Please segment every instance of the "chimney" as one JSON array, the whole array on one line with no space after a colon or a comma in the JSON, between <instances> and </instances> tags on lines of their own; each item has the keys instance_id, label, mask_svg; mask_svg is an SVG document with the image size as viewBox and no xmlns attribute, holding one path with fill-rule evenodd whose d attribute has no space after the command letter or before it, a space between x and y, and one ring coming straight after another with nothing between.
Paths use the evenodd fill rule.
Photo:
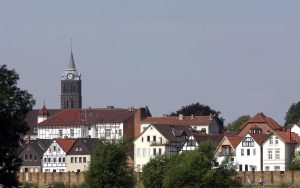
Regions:
<instances>
[{"instance_id":1,"label":"chimney","mask_svg":"<svg viewBox=\"0 0 300 188\"><path fill-rule=\"evenodd\" d=\"M183 114L179 114L179 120L183 120L183 116L184 118Z\"/></svg>"},{"instance_id":2,"label":"chimney","mask_svg":"<svg viewBox=\"0 0 300 188\"><path fill-rule=\"evenodd\" d=\"M191 119L194 119L193 113L191 116Z\"/></svg>"},{"instance_id":3,"label":"chimney","mask_svg":"<svg viewBox=\"0 0 300 188\"><path fill-rule=\"evenodd\" d=\"M286 131L288 131L288 138L291 142L292 138L291 133L291 129L290 128Z\"/></svg>"},{"instance_id":4,"label":"chimney","mask_svg":"<svg viewBox=\"0 0 300 188\"><path fill-rule=\"evenodd\" d=\"M213 116L211 112L210 114L210 120L212 120L212 116Z\"/></svg>"}]
</instances>

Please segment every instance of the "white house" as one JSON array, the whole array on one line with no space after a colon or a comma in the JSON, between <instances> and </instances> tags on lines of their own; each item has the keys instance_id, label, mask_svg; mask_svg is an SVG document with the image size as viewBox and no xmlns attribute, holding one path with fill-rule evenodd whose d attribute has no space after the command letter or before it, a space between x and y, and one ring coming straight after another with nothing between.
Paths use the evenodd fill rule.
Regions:
<instances>
[{"instance_id":1,"label":"white house","mask_svg":"<svg viewBox=\"0 0 300 188\"><path fill-rule=\"evenodd\" d=\"M223 133L223 123L218 117L210 116L188 116L178 115L180 116L175 116L155 117L148 117L143 120L142 119L141 127L140 131L142 132L151 124L155 124L174 125L180 125L192 127L195 131L199 131L204 132L207 134L219 134Z\"/></svg>"},{"instance_id":2,"label":"white house","mask_svg":"<svg viewBox=\"0 0 300 188\"><path fill-rule=\"evenodd\" d=\"M149 162L151 158L157 155L161 155L165 154L167 155L171 155L176 152L179 152L187 140L187 139L191 133L190 128L185 126L180 126L162 125L158 124L156 125L150 125L134 142L134 155L135 171L142 171L143 166Z\"/></svg>"},{"instance_id":3,"label":"white house","mask_svg":"<svg viewBox=\"0 0 300 188\"><path fill-rule=\"evenodd\" d=\"M237 146L243 138L236 135L229 136L228 134L228 136L224 136L222 140L221 140L219 144L216 148L215 153L214 153L216 158L217 164L217 166L221 165L224 162L228 163L223 165L230 165L235 166L236 164L236 148ZM226 161L227 160L229 161Z\"/></svg>"},{"instance_id":4,"label":"white house","mask_svg":"<svg viewBox=\"0 0 300 188\"><path fill-rule=\"evenodd\" d=\"M297 143L299 143L299 136L298 136L294 133L293 133L289 130L287 131L275 131L272 133L270 133L269 137L264 141L263 146L263 171L285 171L286 169L286 165L291 162L295 148Z\"/></svg>"},{"instance_id":5,"label":"white house","mask_svg":"<svg viewBox=\"0 0 300 188\"><path fill-rule=\"evenodd\" d=\"M195 131L192 129L193 130L192 135L189 136L186 143L184 145L181 150L181 152L190 151L195 150L198 146L200 144L207 141L211 141L216 147L218 145L224 136L223 134L217 135L208 135L204 133L199 131Z\"/></svg>"},{"instance_id":6,"label":"white house","mask_svg":"<svg viewBox=\"0 0 300 188\"><path fill-rule=\"evenodd\" d=\"M67 109L55 114L47 119L44 120L37 124L38 130L38 138L41 139L71 138L104 138L109 140L112 139L119 139L125 137L135 137L135 130L139 130L140 125L140 121L137 116L139 115L139 118L143 118L140 114L141 109L124 109L109 107L110 108L98 109Z\"/></svg>"},{"instance_id":7,"label":"white house","mask_svg":"<svg viewBox=\"0 0 300 188\"><path fill-rule=\"evenodd\" d=\"M236 162L238 170L239 171L261 171L262 169L262 152L261 154L262 149L262 145L265 140L270 135L266 134L257 134L247 133L243 138L237 146L236 149Z\"/></svg>"},{"instance_id":8,"label":"white house","mask_svg":"<svg viewBox=\"0 0 300 188\"><path fill-rule=\"evenodd\" d=\"M67 166L66 159L66 155L75 142L77 140L73 139L55 139L43 155L42 160L42 172L66 172Z\"/></svg>"},{"instance_id":9,"label":"white house","mask_svg":"<svg viewBox=\"0 0 300 188\"><path fill-rule=\"evenodd\" d=\"M293 132L299 135L300 137L300 125L298 124L293 124L291 127L291 132Z\"/></svg>"}]
</instances>

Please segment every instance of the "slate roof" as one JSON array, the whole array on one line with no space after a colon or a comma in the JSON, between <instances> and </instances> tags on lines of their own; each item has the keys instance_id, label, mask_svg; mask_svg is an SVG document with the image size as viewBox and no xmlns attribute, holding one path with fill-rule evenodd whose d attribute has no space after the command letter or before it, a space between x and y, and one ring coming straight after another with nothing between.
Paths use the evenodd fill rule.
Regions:
<instances>
[{"instance_id":1,"label":"slate roof","mask_svg":"<svg viewBox=\"0 0 300 188\"><path fill-rule=\"evenodd\" d=\"M129 118L134 115L135 111L135 110L122 109L118 108L99 108L95 109L66 109L56 114L42 122L37 125L40 126L55 126L82 125L89 125L99 123L121 123L128 119Z\"/></svg>"},{"instance_id":2,"label":"slate roof","mask_svg":"<svg viewBox=\"0 0 300 188\"><path fill-rule=\"evenodd\" d=\"M173 125L184 125L188 126L195 125L210 125L213 120L213 118L209 116L184 116L183 119L179 119L179 116L168 116L166 117L148 117L143 120L142 123L158 124Z\"/></svg>"},{"instance_id":3,"label":"slate roof","mask_svg":"<svg viewBox=\"0 0 300 188\"><path fill-rule=\"evenodd\" d=\"M49 139L38 139L36 140L30 141L29 143L25 143L22 147L22 150L19 151L20 154L26 147L30 147L36 151L41 157L43 154L48 148L51 144L53 140Z\"/></svg>"},{"instance_id":4,"label":"slate roof","mask_svg":"<svg viewBox=\"0 0 300 188\"><path fill-rule=\"evenodd\" d=\"M168 141L172 142L175 141L175 142L180 140L179 136L182 134L186 134L184 135L189 136L192 134L192 129L193 128L182 125L167 125L155 124L153 125ZM151 126L147 127L150 128Z\"/></svg>"},{"instance_id":5,"label":"slate roof","mask_svg":"<svg viewBox=\"0 0 300 188\"><path fill-rule=\"evenodd\" d=\"M218 146L222 139L223 139L224 135L222 134L218 135L214 135L200 134L197 132L192 134L194 135L193 136L197 142L199 144L203 142L210 141L215 145L213 146Z\"/></svg>"},{"instance_id":6,"label":"slate roof","mask_svg":"<svg viewBox=\"0 0 300 188\"><path fill-rule=\"evenodd\" d=\"M78 138L74 144L72 146L68 153L68 155L90 155L96 150L97 146L101 141L100 139L96 138ZM79 146L83 147L85 148L81 151L74 151L74 148Z\"/></svg>"}]
</instances>

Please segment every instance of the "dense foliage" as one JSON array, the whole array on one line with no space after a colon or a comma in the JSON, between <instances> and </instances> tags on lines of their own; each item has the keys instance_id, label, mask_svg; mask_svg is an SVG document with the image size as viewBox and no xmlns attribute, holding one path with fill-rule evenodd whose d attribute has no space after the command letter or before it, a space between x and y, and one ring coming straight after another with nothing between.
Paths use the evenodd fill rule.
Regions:
<instances>
[{"instance_id":1,"label":"dense foliage","mask_svg":"<svg viewBox=\"0 0 300 188\"><path fill-rule=\"evenodd\" d=\"M88 186L92 188L97 187L124 187L129 188L134 186L133 168L128 167L127 162L127 158L129 149L129 145L130 141L128 140L120 140L118 141L104 141L100 143L97 147L96 151L92 154L91 163L88 171L85 178Z\"/></svg>"},{"instance_id":2,"label":"dense foliage","mask_svg":"<svg viewBox=\"0 0 300 188\"><path fill-rule=\"evenodd\" d=\"M178 116L179 114L183 114L185 116L195 115L196 116L207 116L212 114L213 115L218 116L220 113L221 112L211 109L209 106L201 104L197 102L198 103L193 103L189 105L185 106L182 106L181 109L180 109L175 112L170 113L169 115L172 116Z\"/></svg>"},{"instance_id":3,"label":"dense foliage","mask_svg":"<svg viewBox=\"0 0 300 188\"><path fill-rule=\"evenodd\" d=\"M4 185L8 187L17 185L16 174L21 164L21 161L18 157L17 150L20 144L22 137L26 132L28 130L28 126L25 121L26 114L31 110L34 104L34 101L31 94L29 94L26 90L22 90L17 86L17 82L19 78L18 74L13 70L8 70L5 64L0 67L0 127L0 144L0 184Z\"/></svg>"},{"instance_id":4,"label":"dense foliage","mask_svg":"<svg viewBox=\"0 0 300 188\"><path fill-rule=\"evenodd\" d=\"M286 112L285 121L285 126L289 125L290 124L294 124L299 122L300 118L300 100L299 102L295 103L292 104L289 109L287 113Z\"/></svg>"},{"instance_id":5,"label":"dense foliage","mask_svg":"<svg viewBox=\"0 0 300 188\"><path fill-rule=\"evenodd\" d=\"M213 169L214 157L214 152L213 154L215 148L211 142L207 142L199 145L196 151L185 152L180 154L174 155L168 160L162 160L158 157L154 158L149 165L150 166L146 165L143 169L143 174L147 174L143 176L143 183L145 187L163 187L167 188L172 187L223 187L241 187L241 180L238 178L236 178L236 171L232 168L228 169L222 168L217 169ZM151 176L151 173L156 175ZM159 182L155 185L154 182Z\"/></svg>"},{"instance_id":6,"label":"dense foliage","mask_svg":"<svg viewBox=\"0 0 300 188\"><path fill-rule=\"evenodd\" d=\"M242 124L243 124L251 118L250 115L243 115L241 116L230 124L227 124L229 125L225 128L229 131L237 131Z\"/></svg>"}]
</instances>

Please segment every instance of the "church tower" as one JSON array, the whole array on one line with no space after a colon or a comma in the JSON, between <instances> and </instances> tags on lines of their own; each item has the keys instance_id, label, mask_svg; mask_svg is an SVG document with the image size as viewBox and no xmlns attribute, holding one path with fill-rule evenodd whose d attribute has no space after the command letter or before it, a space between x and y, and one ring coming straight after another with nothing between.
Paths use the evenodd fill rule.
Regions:
<instances>
[{"instance_id":1,"label":"church tower","mask_svg":"<svg viewBox=\"0 0 300 188\"><path fill-rule=\"evenodd\" d=\"M72 49L70 59L68 66L62 75L61 84L61 109L63 109L82 108L81 84L81 75L77 72L73 56Z\"/></svg>"}]
</instances>

